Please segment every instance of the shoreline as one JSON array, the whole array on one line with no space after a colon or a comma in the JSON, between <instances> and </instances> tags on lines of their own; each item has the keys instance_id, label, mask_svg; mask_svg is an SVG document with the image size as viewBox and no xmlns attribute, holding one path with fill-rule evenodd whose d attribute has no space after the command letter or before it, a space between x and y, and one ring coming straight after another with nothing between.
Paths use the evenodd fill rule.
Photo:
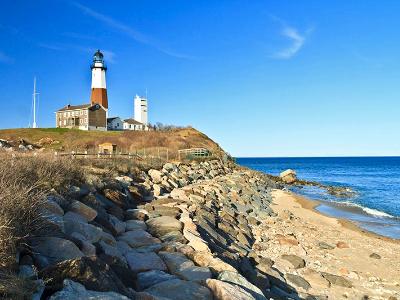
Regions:
<instances>
[{"instance_id":1,"label":"shoreline","mask_svg":"<svg viewBox=\"0 0 400 300\"><path fill-rule=\"evenodd\" d=\"M271 239L266 241L260 240L259 245L261 249L260 255L271 258L275 262L274 267L281 272L286 274L290 273L299 276L308 282L313 287L306 291L312 294L327 296L331 299L359 299L366 294L371 299L387 299L400 296L400 241L379 235L360 228L350 221L326 215L316 210L320 202L306 198L289 191L274 189L272 193L271 209L277 214L276 220L264 222L259 230L261 235L265 234ZM284 260L281 254L298 256L305 261L303 268L295 269ZM333 276L345 285L342 285L326 281L327 275Z\"/></svg>"},{"instance_id":2,"label":"shoreline","mask_svg":"<svg viewBox=\"0 0 400 300\"><path fill-rule=\"evenodd\" d=\"M329 203L324 203L323 201L311 199L301 195L295 193L291 191L286 192L290 194L294 200L304 208L312 211L323 216L337 220L339 224L346 228L357 232L365 235L371 237L383 240L397 244L400 244L400 239L397 239L382 235L368 230L361 227L357 224L354 221L326 214L316 209L320 205L329 205ZM336 207L334 208L341 209Z\"/></svg>"}]
</instances>

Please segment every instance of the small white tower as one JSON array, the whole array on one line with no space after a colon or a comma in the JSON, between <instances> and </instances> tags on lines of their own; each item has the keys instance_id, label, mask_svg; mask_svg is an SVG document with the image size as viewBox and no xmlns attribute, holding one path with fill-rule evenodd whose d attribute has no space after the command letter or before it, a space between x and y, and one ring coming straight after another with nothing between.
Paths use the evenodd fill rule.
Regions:
<instances>
[{"instance_id":1,"label":"small white tower","mask_svg":"<svg viewBox=\"0 0 400 300\"><path fill-rule=\"evenodd\" d=\"M106 71L107 69L104 62L103 55L98 49L93 58L93 62L91 66L92 72L91 96L91 104L99 104L103 106L108 111L108 101L106 85Z\"/></svg>"},{"instance_id":2,"label":"small white tower","mask_svg":"<svg viewBox=\"0 0 400 300\"><path fill-rule=\"evenodd\" d=\"M148 107L147 98L136 95L134 99L134 119L139 122L147 126L148 124L148 117L147 113Z\"/></svg>"}]
</instances>

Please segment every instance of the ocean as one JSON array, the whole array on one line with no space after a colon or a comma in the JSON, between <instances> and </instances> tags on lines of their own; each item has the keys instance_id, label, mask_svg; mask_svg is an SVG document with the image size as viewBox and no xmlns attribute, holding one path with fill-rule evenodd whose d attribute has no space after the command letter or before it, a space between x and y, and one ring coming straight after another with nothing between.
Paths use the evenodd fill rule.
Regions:
<instances>
[{"instance_id":1,"label":"ocean","mask_svg":"<svg viewBox=\"0 0 400 300\"><path fill-rule=\"evenodd\" d=\"M292 188L292 191L312 199L322 201L316 209L324 214L345 219L352 221L362 228L380 235L400 239L400 157L320 157L316 158L237 158L237 162L241 165L259 171L278 176L281 171L291 168L295 170L299 179L322 182L327 185L350 187L357 195L349 198L338 198L328 194L324 190L314 187Z\"/></svg>"}]
</instances>

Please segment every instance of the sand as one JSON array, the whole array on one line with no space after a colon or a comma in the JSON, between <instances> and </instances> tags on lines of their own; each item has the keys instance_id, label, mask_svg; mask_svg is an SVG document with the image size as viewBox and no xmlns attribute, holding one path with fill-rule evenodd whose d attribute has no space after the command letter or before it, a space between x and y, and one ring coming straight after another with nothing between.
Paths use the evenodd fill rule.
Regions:
<instances>
[{"instance_id":1,"label":"sand","mask_svg":"<svg viewBox=\"0 0 400 300\"><path fill-rule=\"evenodd\" d=\"M290 273L301 276L311 284L311 288L306 291L298 287L299 293L306 293L316 295L326 295L330 299L360 299L364 296L368 296L368 299L389 299L389 297L396 297L400 300L400 242L362 230L349 221L341 220L321 214L314 209L319 203L291 193L280 190L274 190L272 208L279 216L260 226L260 233L258 239L261 254L271 258L275 261L275 267L284 274ZM325 279L320 276L321 272L325 272L340 276L349 281L354 287L348 288L328 283ZM285 260L281 259L281 254L294 254L304 259L307 267L296 269ZM323 242L335 247L332 249L321 249L319 242ZM285 239L297 240L298 245L287 243ZM373 253L379 254L380 259L369 257Z\"/></svg>"}]
</instances>

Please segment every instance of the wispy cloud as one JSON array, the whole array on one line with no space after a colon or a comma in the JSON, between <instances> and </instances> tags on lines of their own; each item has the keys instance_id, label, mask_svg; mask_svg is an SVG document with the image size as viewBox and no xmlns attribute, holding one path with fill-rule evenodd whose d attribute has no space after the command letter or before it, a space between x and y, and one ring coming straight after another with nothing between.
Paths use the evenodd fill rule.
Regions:
<instances>
[{"instance_id":1,"label":"wispy cloud","mask_svg":"<svg viewBox=\"0 0 400 300\"><path fill-rule=\"evenodd\" d=\"M87 40L94 41L98 41L99 39L99 38L89 35L77 33L75 32L65 32L61 35L68 37L76 39Z\"/></svg>"},{"instance_id":2,"label":"wispy cloud","mask_svg":"<svg viewBox=\"0 0 400 300\"><path fill-rule=\"evenodd\" d=\"M85 14L101 22L109 27L114 29L128 36L135 41L152 47L170 56L178 58L194 58L185 54L178 53L161 44L160 42L149 36L129 26L122 23L115 19L103 14L96 11L78 2L71 2L74 6L81 10Z\"/></svg>"},{"instance_id":3,"label":"wispy cloud","mask_svg":"<svg viewBox=\"0 0 400 300\"><path fill-rule=\"evenodd\" d=\"M57 45L45 43L37 43L37 47L38 45L39 47L51 50L59 51L66 50L64 49L66 48L61 45Z\"/></svg>"},{"instance_id":4,"label":"wispy cloud","mask_svg":"<svg viewBox=\"0 0 400 300\"><path fill-rule=\"evenodd\" d=\"M90 54L94 54L97 49L97 48L93 47L89 47L81 46L74 44L54 44L38 43L37 45L40 47L51 50L56 51L60 51L73 50L82 52ZM101 51L104 55L105 59L108 63L115 63L116 59L116 53L110 50L105 49L101 49Z\"/></svg>"},{"instance_id":5,"label":"wispy cloud","mask_svg":"<svg viewBox=\"0 0 400 300\"><path fill-rule=\"evenodd\" d=\"M271 16L272 19L280 24L281 27L280 34L284 37L290 41L290 44L286 47L274 53L273 57L277 59L289 59L295 56L303 47L307 39L314 29L313 26L302 33L301 34L300 30L292 26L290 26L283 20L274 16Z\"/></svg>"},{"instance_id":6,"label":"wispy cloud","mask_svg":"<svg viewBox=\"0 0 400 300\"><path fill-rule=\"evenodd\" d=\"M4 53L0 51L0 63L11 64L14 62L14 59Z\"/></svg>"}]
</instances>

